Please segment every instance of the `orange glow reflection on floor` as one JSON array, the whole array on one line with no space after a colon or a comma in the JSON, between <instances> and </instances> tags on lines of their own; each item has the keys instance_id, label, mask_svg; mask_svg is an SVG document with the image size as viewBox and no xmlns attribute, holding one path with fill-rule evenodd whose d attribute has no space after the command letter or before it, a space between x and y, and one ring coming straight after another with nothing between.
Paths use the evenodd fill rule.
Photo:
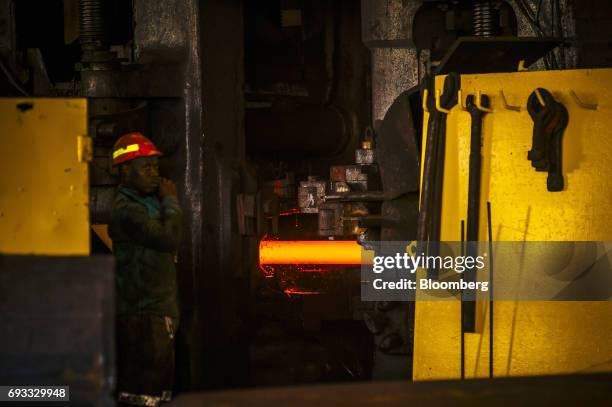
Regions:
<instances>
[{"instance_id":1,"label":"orange glow reflection on floor","mask_svg":"<svg viewBox=\"0 0 612 407\"><path fill-rule=\"evenodd\" d=\"M295 241L261 240L259 247L259 257L260 265L281 264L314 264L323 265L327 264L346 265L361 265L363 260L371 263L372 253L364 250L356 241L333 241L329 240L311 241Z\"/></svg>"},{"instance_id":2,"label":"orange glow reflection on floor","mask_svg":"<svg viewBox=\"0 0 612 407\"><path fill-rule=\"evenodd\" d=\"M283 291L289 296L294 295L319 295L320 293L321 292L315 291L306 291L300 290L296 288L288 288Z\"/></svg>"}]
</instances>

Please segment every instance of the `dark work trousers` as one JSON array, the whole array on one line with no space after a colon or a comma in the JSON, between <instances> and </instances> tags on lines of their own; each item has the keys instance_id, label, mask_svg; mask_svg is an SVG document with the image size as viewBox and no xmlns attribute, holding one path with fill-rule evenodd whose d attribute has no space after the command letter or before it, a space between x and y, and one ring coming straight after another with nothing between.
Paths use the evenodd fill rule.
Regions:
<instances>
[{"instance_id":1,"label":"dark work trousers","mask_svg":"<svg viewBox=\"0 0 612 407\"><path fill-rule=\"evenodd\" d=\"M176 319L143 313L139 314L118 316L116 322L116 338L117 350L116 354L117 368L117 395L121 405L156 405L155 401L168 401L174 384L175 334L178 323Z\"/></svg>"}]
</instances>

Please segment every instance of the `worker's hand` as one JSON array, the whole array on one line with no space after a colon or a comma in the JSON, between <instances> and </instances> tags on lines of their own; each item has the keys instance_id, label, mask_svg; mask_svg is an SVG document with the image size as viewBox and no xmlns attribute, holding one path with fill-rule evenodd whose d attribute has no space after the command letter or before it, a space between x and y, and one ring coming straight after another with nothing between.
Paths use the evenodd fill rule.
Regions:
<instances>
[{"instance_id":1,"label":"worker's hand","mask_svg":"<svg viewBox=\"0 0 612 407\"><path fill-rule=\"evenodd\" d=\"M167 196L170 196L177 197L177 191L176 186L174 182L168 179L164 178L160 178L159 183L159 187L158 192L161 199L162 199Z\"/></svg>"}]
</instances>

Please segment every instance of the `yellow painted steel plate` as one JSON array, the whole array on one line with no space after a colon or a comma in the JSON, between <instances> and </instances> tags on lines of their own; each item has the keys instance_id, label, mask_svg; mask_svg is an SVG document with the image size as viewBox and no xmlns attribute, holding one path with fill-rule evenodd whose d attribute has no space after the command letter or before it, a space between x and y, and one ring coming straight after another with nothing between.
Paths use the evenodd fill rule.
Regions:
<instances>
[{"instance_id":1,"label":"yellow painted steel plate","mask_svg":"<svg viewBox=\"0 0 612 407\"><path fill-rule=\"evenodd\" d=\"M87 133L87 99L0 98L0 149L3 175L0 179L0 253L8 254L63 255L86 255L90 254L89 219L88 165L83 157L79 160L79 147Z\"/></svg>"},{"instance_id":2,"label":"yellow painted steel plate","mask_svg":"<svg viewBox=\"0 0 612 407\"><path fill-rule=\"evenodd\" d=\"M461 75L462 98L480 91L490 97L493 112L485 116L483 124L480 218L479 240L487 240L486 201L492 202L492 239L502 241L557 241L612 240L612 86L612 69L596 69L468 75ZM509 376L606 371L612 371L612 301L590 302L496 301L494 311L494 376ZM460 302L423 301L416 304L414 357L413 372L415 380L459 378L461 374ZM531 146L533 123L526 109L527 98L538 86L548 89L569 110L569 123L563 137L563 171L566 186L562 192L548 192L546 185L547 172L536 172L526 157ZM461 219L466 221L470 139L470 115L456 106L448 116L447 124L441 240L460 241ZM489 351L488 303L480 301L477 305L477 333L465 335L465 373L468 378L488 376ZM496 264L496 273L517 273L521 271ZM508 104L521 107L520 113L506 108L500 91L504 92ZM597 110L582 108L571 92L582 102L597 105ZM443 77L436 77L436 89L442 89Z\"/></svg>"}]
</instances>

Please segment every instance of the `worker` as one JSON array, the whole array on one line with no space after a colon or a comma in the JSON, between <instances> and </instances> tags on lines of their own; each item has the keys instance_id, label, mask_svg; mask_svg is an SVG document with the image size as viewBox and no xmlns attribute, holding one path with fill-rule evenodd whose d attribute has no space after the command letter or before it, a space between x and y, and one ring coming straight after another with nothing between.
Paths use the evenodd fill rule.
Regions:
<instances>
[{"instance_id":1,"label":"worker","mask_svg":"<svg viewBox=\"0 0 612 407\"><path fill-rule=\"evenodd\" d=\"M113 166L118 167L120 182L115 198L109 228L109 234L113 241L113 250L116 266L116 326L117 394L119 405L154 405L170 400L174 379L174 340L179 318L175 262L181 231L181 211L177 198L176 186L172 181L159 177L158 158L162 154L149 139L139 133L129 133L118 139L113 149Z\"/></svg>"}]
</instances>

